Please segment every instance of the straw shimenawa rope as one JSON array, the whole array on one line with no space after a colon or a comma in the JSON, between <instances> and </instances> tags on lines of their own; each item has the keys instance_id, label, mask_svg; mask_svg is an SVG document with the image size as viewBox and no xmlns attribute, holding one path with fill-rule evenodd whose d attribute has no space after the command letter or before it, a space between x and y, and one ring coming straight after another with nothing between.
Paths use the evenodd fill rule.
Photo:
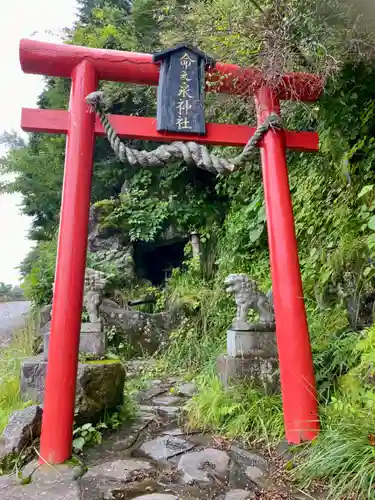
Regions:
<instances>
[{"instance_id":1,"label":"straw shimenawa rope","mask_svg":"<svg viewBox=\"0 0 375 500\"><path fill-rule=\"evenodd\" d=\"M257 127L255 132L239 155L232 159L221 158L213 154L203 145L192 142L182 142L180 141L162 145L152 151L141 151L128 147L121 141L105 113L103 105L104 97L103 92L98 91L90 94L86 97L86 101L97 114L105 131L112 148L119 160L124 163L127 163L133 166L150 167L161 167L169 163L177 161L185 161L187 165L194 164L198 167L208 171L215 175L226 175L235 171L247 161L263 136L270 128L281 128L281 119L277 114L271 113L265 121Z\"/></svg>"}]
</instances>

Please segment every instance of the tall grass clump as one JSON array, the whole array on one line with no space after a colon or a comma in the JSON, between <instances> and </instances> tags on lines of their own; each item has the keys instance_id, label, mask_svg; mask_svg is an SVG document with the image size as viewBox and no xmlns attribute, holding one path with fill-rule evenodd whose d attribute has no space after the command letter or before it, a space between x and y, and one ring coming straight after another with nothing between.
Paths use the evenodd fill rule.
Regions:
<instances>
[{"instance_id":1,"label":"tall grass clump","mask_svg":"<svg viewBox=\"0 0 375 500\"><path fill-rule=\"evenodd\" d=\"M321 435L316 442L306 448L301 457L301 461L294 473L295 478L301 481L303 486L307 486L314 479L323 480L328 486L328 499L352 498L365 500L375 499L375 417L373 412L369 412L368 409L354 409L347 401L346 410L340 401L341 410L337 407L335 413L325 420ZM333 403L337 405L338 400Z\"/></svg>"},{"instance_id":2,"label":"tall grass clump","mask_svg":"<svg viewBox=\"0 0 375 500\"><path fill-rule=\"evenodd\" d=\"M194 374L199 373L203 370L209 370L219 353L225 350L226 331L231 322L233 315L233 306L225 295L225 291L219 279L206 278L197 259L186 260L186 270L182 271L178 269L174 270L172 275L168 282L166 293L167 304L170 310L175 311L180 315L179 326L171 333L169 345L162 357L161 362L166 372L171 373L187 373Z\"/></svg>"},{"instance_id":3,"label":"tall grass clump","mask_svg":"<svg viewBox=\"0 0 375 500\"><path fill-rule=\"evenodd\" d=\"M336 338L331 344L326 362L330 367L330 378L336 382L333 386L334 391L320 409L322 431L316 441L306 447L302 453L299 464L294 473L296 479L306 485L314 479L321 479L329 485L329 499L344 498L351 498L368 500L375 499L375 399L374 383L375 363L375 327L373 326L359 333L349 332Z\"/></svg>"},{"instance_id":4,"label":"tall grass clump","mask_svg":"<svg viewBox=\"0 0 375 500\"><path fill-rule=\"evenodd\" d=\"M284 433L284 426L281 399L281 395L264 395L249 384L243 383L224 390L222 383L215 375L200 378L200 392L188 402L185 408L189 428L193 429L197 428L207 431L218 433L229 438L239 438L251 443L260 442L271 444L281 439Z\"/></svg>"},{"instance_id":5,"label":"tall grass clump","mask_svg":"<svg viewBox=\"0 0 375 500\"><path fill-rule=\"evenodd\" d=\"M28 320L25 328L19 330L14 333L11 342L6 346L0 349L0 435L8 423L10 414L14 411L24 407L28 404L22 401L20 390L20 371L21 363L24 358L33 354L34 332L32 321Z\"/></svg>"}]
</instances>

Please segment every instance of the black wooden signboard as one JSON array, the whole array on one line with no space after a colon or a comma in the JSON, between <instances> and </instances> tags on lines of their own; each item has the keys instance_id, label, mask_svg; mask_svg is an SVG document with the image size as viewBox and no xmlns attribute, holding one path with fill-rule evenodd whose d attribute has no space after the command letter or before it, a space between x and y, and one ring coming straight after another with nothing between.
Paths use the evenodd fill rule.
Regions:
<instances>
[{"instance_id":1,"label":"black wooden signboard","mask_svg":"<svg viewBox=\"0 0 375 500\"><path fill-rule=\"evenodd\" d=\"M206 133L204 105L204 94L205 72L206 67L213 67L215 62L197 49L185 44L181 44L174 48L153 55L154 62L161 62L159 82L157 93L157 131L174 132L202 135Z\"/></svg>"}]
</instances>

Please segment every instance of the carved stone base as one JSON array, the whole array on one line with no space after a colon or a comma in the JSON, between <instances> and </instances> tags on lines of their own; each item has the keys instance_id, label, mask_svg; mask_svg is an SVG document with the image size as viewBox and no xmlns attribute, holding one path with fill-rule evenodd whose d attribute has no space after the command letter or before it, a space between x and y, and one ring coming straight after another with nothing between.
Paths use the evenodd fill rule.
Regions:
<instances>
[{"instance_id":1,"label":"carved stone base","mask_svg":"<svg viewBox=\"0 0 375 500\"><path fill-rule=\"evenodd\" d=\"M277 356L277 349L275 333L274 331L268 332L230 330L227 331L227 354L234 358L239 357L256 356L273 357Z\"/></svg>"},{"instance_id":2,"label":"carved stone base","mask_svg":"<svg viewBox=\"0 0 375 500\"><path fill-rule=\"evenodd\" d=\"M88 353L93 355L99 358L105 356L107 344L106 341L106 334L102 330L102 325L100 321L95 323L82 323L81 326L79 353ZM50 332L44 333L44 359L47 360L48 358L48 352Z\"/></svg>"},{"instance_id":3,"label":"carved stone base","mask_svg":"<svg viewBox=\"0 0 375 500\"><path fill-rule=\"evenodd\" d=\"M228 387L230 381L236 382L246 380L253 382L255 387L262 390L267 394L279 392L280 388L279 386L278 361L277 357L263 357L259 356L239 357L234 357L224 354L217 357L217 373L219 378L225 387Z\"/></svg>"},{"instance_id":4,"label":"carved stone base","mask_svg":"<svg viewBox=\"0 0 375 500\"><path fill-rule=\"evenodd\" d=\"M105 356L107 344L106 334L102 329L102 325L99 321L99 323L82 323L81 326L80 342L79 351L81 352L93 354L98 357L102 357Z\"/></svg>"}]
</instances>

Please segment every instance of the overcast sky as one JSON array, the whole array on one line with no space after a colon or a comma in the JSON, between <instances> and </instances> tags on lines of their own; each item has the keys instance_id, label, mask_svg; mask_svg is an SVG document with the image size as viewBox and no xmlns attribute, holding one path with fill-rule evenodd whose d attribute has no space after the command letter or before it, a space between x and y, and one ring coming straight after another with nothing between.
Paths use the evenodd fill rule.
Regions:
<instances>
[{"instance_id":1,"label":"overcast sky","mask_svg":"<svg viewBox=\"0 0 375 500\"><path fill-rule=\"evenodd\" d=\"M34 75L27 75L22 73L19 62L19 42L21 38L33 38L45 41L58 42L63 27L72 27L75 19L77 9L75 0L14 0L5 4L1 9L0 22L1 69L0 92L1 111L0 116L0 132L15 130L20 132L20 115L22 107L35 107L37 98L43 88L42 77ZM31 244L26 237L30 222L28 217L20 215L19 210L21 199L20 195L0 195L0 281L17 285L20 277L16 268L30 249ZM0 147L0 156L4 154L4 150Z\"/></svg>"}]
</instances>

